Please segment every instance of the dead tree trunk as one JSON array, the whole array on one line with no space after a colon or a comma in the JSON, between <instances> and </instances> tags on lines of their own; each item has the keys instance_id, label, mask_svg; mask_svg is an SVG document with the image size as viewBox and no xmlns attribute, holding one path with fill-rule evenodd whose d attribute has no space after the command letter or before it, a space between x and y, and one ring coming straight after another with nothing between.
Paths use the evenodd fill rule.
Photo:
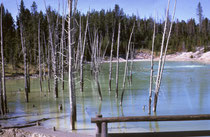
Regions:
<instances>
[{"instance_id":1,"label":"dead tree trunk","mask_svg":"<svg viewBox=\"0 0 210 137\"><path fill-rule=\"evenodd\" d=\"M118 98L118 86L119 72L119 53L120 39L120 29L121 23L119 22L118 30L118 34L117 47L117 58L116 71L116 93L115 97Z\"/></svg>"},{"instance_id":2,"label":"dead tree trunk","mask_svg":"<svg viewBox=\"0 0 210 137\"><path fill-rule=\"evenodd\" d=\"M43 76L46 81L46 66L47 52L47 48L45 36L45 34L43 31L43 41L44 45L42 49L43 49Z\"/></svg>"},{"instance_id":3,"label":"dead tree trunk","mask_svg":"<svg viewBox=\"0 0 210 137\"><path fill-rule=\"evenodd\" d=\"M123 98L125 90L125 85L127 72L128 64L128 60L130 48L131 41L134 29L135 25L135 22L133 25L132 32L131 32L128 44L128 47L126 56L126 60L124 72L123 84L122 88L123 88L121 96L121 100L120 104L122 107Z\"/></svg>"},{"instance_id":4,"label":"dead tree trunk","mask_svg":"<svg viewBox=\"0 0 210 137\"><path fill-rule=\"evenodd\" d=\"M0 117L2 115L3 116L5 114L4 109L4 103L3 98L2 87L2 83L1 72L0 75Z\"/></svg>"},{"instance_id":5,"label":"dead tree trunk","mask_svg":"<svg viewBox=\"0 0 210 137\"><path fill-rule=\"evenodd\" d=\"M79 43L82 45L81 48L82 54L81 52L80 65L80 91L83 92L84 86L83 88L84 84L83 71L83 62L84 54L86 43L86 38L88 26L89 15L88 13L87 18L86 25L84 37L83 46L81 42ZM81 22L80 24L80 34L81 32Z\"/></svg>"},{"instance_id":6,"label":"dead tree trunk","mask_svg":"<svg viewBox=\"0 0 210 137\"><path fill-rule=\"evenodd\" d=\"M154 73L153 68L154 65L153 60L154 48L155 36L155 32L156 34L155 29L156 23L154 19L154 28L153 35L152 44L151 59L151 68L150 77L150 81L149 96L149 112L147 113L151 114L151 109L152 95L153 80L153 71Z\"/></svg>"},{"instance_id":7,"label":"dead tree trunk","mask_svg":"<svg viewBox=\"0 0 210 137\"><path fill-rule=\"evenodd\" d=\"M26 64L27 68L26 66L27 74L27 79L28 89L28 93L30 93L30 73L29 66L30 64L28 63L30 63L28 59L28 54L26 50L26 62L27 66Z\"/></svg>"},{"instance_id":8,"label":"dead tree trunk","mask_svg":"<svg viewBox=\"0 0 210 137\"><path fill-rule=\"evenodd\" d=\"M114 38L114 30L113 28L112 41L111 45L110 58L109 71L109 92L111 92L111 88L112 74L112 60L113 52Z\"/></svg>"},{"instance_id":9,"label":"dead tree trunk","mask_svg":"<svg viewBox=\"0 0 210 137\"><path fill-rule=\"evenodd\" d=\"M49 32L49 41L51 49L51 56L52 60L53 74L54 84L53 89L55 98L58 98L58 85L57 70L57 51L56 47L57 48L55 44L53 42L53 38L52 29L50 15L49 17L48 13L46 13L47 17ZM47 12L46 4L45 0L44 1L46 10ZM56 43L57 45L57 36L55 38ZM57 21L56 22L58 26L58 16L57 18ZM56 25L56 30L54 30L57 31L57 27ZM56 32L55 32L55 36L56 34L57 35ZM49 87L49 82L48 85Z\"/></svg>"},{"instance_id":10,"label":"dead tree trunk","mask_svg":"<svg viewBox=\"0 0 210 137\"><path fill-rule=\"evenodd\" d=\"M48 66L48 92L52 91L51 90L50 84L51 72L51 62L50 64L51 60L50 59L51 57L50 52L51 54L50 49L50 44L48 44L48 60L47 58L48 62L47 60L48 64L47 62Z\"/></svg>"},{"instance_id":11,"label":"dead tree trunk","mask_svg":"<svg viewBox=\"0 0 210 137\"><path fill-rule=\"evenodd\" d=\"M27 73L27 56L25 43L25 39L23 35L23 26L21 22L20 23L20 29L21 41L22 49L24 60L24 73L25 87L25 101L28 102L29 102L28 95L29 91Z\"/></svg>"},{"instance_id":12,"label":"dead tree trunk","mask_svg":"<svg viewBox=\"0 0 210 137\"><path fill-rule=\"evenodd\" d=\"M71 32L71 19L72 15L71 17L72 7L72 0L68 0L68 7L69 11L68 22L68 41L69 57L69 71L68 76L69 74L69 98L70 102L71 116L70 115L71 121L71 126L72 130L75 130L76 114L76 96L74 86L73 68L73 62L72 47L73 47Z\"/></svg>"},{"instance_id":13,"label":"dead tree trunk","mask_svg":"<svg viewBox=\"0 0 210 137\"><path fill-rule=\"evenodd\" d=\"M41 59L41 50L40 37L40 20L39 18L38 27L38 41L39 55L39 71L40 85L40 90L42 93L42 72Z\"/></svg>"},{"instance_id":14,"label":"dead tree trunk","mask_svg":"<svg viewBox=\"0 0 210 137\"><path fill-rule=\"evenodd\" d=\"M160 90L161 81L162 79L163 71L165 63L165 62L167 51L168 46L170 38L171 33L174 20L176 7L176 2L178 1L175 0L174 8L173 12L173 16L172 21L170 27L169 33L167 39L166 45L163 58L162 60L162 64L161 65L159 79L156 92L158 94L155 94L155 99L154 102L155 100L154 104L155 102L154 108L154 112L156 112L157 103L159 90Z\"/></svg>"},{"instance_id":15,"label":"dead tree trunk","mask_svg":"<svg viewBox=\"0 0 210 137\"><path fill-rule=\"evenodd\" d=\"M156 80L155 95L154 100L154 104L153 111L156 112L157 104L158 96L160 87L160 83L162 76L161 77L162 73L163 72L161 72L163 68L162 67L164 66L163 59L163 54L164 44L166 31L168 18L169 10L170 0L168 2L168 6L166 15L165 24L163 36L162 41L161 50L159 62L158 71ZM175 9L174 7L174 11L175 13ZM166 51L167 51L167 50L165 47ZM175 4L176 6L176 3ZM169 35L170 37L170 34Z\"/></svg>"},{"instance_id":16,"label":"dead tree trunk","mask_svg":"<svg viewBox=\"0 0 210 137\"><path fill-rule=\"evenodd\" d=\"M3 100L4 104L3 102L4 107L3 108L5 113L7 113L8 112L7 103L6 87L5 82L5 69L4 58L4 54L3 39L3 26L2 22L3 18L2 19L3 9L3 2L1 5L1 51L2 65L2 84L3 96Z\"/></svg>"},{"instance_id":17,"label":"dead tree trunk","mask_svg":"<svg viewBox=\"0 0 210 137\"><path fill-rule=\"evenodd\" d=\"M57 72L57 55L56 57L57 54L56 49L54 45L55 44L51 45L51 49L52 55L51 53L52 61L53 73L53 77L54 81L53 84L54 86L53 87L54 97L57 98L58 98L58 87Z\"/></svg>"},{"instance_id":18,"label":"dead tree trunk","mask_svg":"<svg viewBox=\"0 0 210 137\"><path fill-rule=\"evenodd\" d=\"M130 50L131 54L131 58L130 69L130 81L129 81L131 85L132 83L133 74L132 76L133 66L134 55L135 49L135 43L134 43L132 44L131 45L131 49Z\"/></svg>"},{"instance_id":19,"label":"dead tree trunk","mask_svg":"<svg viewBox=\"0 0 210 137\"><path fill-rule=\"evenodd\" d=\"M94 39L95 43L94 46L95 46L94 50L95 48L94 54L95 64L94 62L95 66L95 80L96 82L99 95L99 98L102 102L102 96L101 89L98 77L99 75L99 65L100 61L99 57L100 59L99 46L99 41L98 43L99 39L98 41L99 37L98 39L98 33Z\"/></svg>"},{"instance_id":20,"label":"dead tree trunk","mask_svg":"<svg viewBox=\"0 0 210 137\"><path fill-rule=\"evenodd\" d=\"M61 40L60 47L61 45L61 54L60 52L61 56L61 84L62 82L61 87L63 91L64 89L64 40L65 34L64 36L65 32L65 16L64 11L64 7L63 5L63 10L62 25ZM64 3L63 4L64 6Z\"/></svg>"},{"instance_id":21,"label":"dead tree trunk","mask_svg":"<svg viewBox=\"0 0 210 137\"><path fill-rule=\"evenodd\" d=\"M58 13L57 17L55 29L54 38L55 41L53 45L54 46L52 50L53 52L52 61L53 59L53 64L54 80L54 90L53 88L54 92L55 98L58 98L58 62L57 51L59 43L59 35L58 37L59 29L58 31L59 27L58 29L59 21L59 15ZM58 10L59 12L60 6L60 5L59 3Z\"/></svg>"},{"instance_id":22,"label":"dead tree trunk","mask_svg":"<svg viewBox=\"0 0 210 137\"><path fill-rule=\"evenodd\" d=\"M109 43L109 39L107 43L107 44L104 50L102 58L102 61L104 61L107 50L110 42Z\"/></svg>"}]
</instances>

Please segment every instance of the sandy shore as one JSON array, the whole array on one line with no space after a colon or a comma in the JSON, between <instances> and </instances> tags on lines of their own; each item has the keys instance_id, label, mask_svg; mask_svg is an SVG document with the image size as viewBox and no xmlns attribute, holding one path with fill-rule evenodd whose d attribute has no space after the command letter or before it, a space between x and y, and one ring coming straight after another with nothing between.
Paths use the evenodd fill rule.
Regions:
<instances>
[{"instance_id":1,"label":"sandy shore","mask_svg":"<svg viewBox=\"0 0 210 137\"><path fill-rule=\"evenodd\" d=\"M94 137L94 135L85 134L81 133L68 132L60 131L53 131L52 129L48 129L44 127L40 126L36 126L34 127L30 127L19 129L17 129L13 128L15 129L0 130L0 136L3 137Z\"/></svg>"},{"instance_id":2,"label":"sandy shore","mask_svg":"<svg viewBox=\"0 0 210 137\"><path fill-rule=\"evenodd\" d=\"M198 48L196 52L178 52L174 54L170 54L166 56L166 61L191 61L203 63L208 64L210 64L210 51L204 53L204 48ZM135 54L135 59L132 61L150 61L151 59L151 54L148 52L140 52ZM119 58L119 62L125 62L126 60L122 58ZM158 55L157 57L154 58L154 61L158 61L159 59ZM113 58L113 62L116 62L117 61L116 58ZM105 60L104 62L109 62L109 60Z\"/></svg>"}]
</instances>

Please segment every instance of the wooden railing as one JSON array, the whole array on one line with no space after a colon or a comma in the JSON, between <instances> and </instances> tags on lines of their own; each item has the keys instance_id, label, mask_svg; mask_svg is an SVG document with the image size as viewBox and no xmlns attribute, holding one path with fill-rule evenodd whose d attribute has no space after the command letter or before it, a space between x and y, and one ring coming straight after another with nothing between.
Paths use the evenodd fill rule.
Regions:
<instances>
[{"instance_id":1,"label":"wooden railing","mask_svg":"<svg viewBox=\"0 0 210 137\"><path fill-rule=\"evenodd\" d=\"M119 134L108 134L108 123L121 122L143 122L148 121L146 122L159 121L185 121L204 120L210 120L210 114L205 114L201 115L174 115L156 116L141 116L117 117L104 117L103 119L102 115L96 115L96 118L91 118L91 123L96 123L96 137L108 137L108 135L111 136L119 136ZM154 136L152 135L158 136L158 135L162 137L165 136L206 136L210 136L210 130L201 130L199 131L184 131L166 132L158 132L152 133L154 132L142 133L133 133L132 136L144 136L142 137L150 136ZM126 134L127 133L123 133L121 136ZM131 135L132 134L128 135L131 136Z\"/></svg>"}]
</instances>

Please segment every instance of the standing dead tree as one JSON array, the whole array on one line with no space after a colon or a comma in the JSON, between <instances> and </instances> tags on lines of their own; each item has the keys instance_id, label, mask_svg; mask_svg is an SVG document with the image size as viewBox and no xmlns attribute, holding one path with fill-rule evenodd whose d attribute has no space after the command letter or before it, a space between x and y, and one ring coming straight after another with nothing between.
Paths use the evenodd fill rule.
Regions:
<instances>
[{"instance_id":1,"label":"standing dead tree","mask_svg":"<svg viewBox=\"0 0 210 137\"><path fill-rule=\"evenodd\" d=\"M38 47L39 51L38 49L39 53L39 72L40 86L40 90L42 93L42 72L41 59L41 49L40 36L40 20L39 18L38 27Z\"/></svg>"},{"instance_id":2,"label":"standing dead tree","mask_svg":"<svg viewBox=\"0 0 210 137\"><path fill-rule=\"evenodd\" d=\"M62 90L64 90L64 48L65 34L65 22L66 20L65 19L66 17L64 5L65 5L63 0L63 11L62 15L63 13L62 18L62 23L61 38L60 43L61 51L60 49L61 53L60 52L61 56L61 81L62 85L61 86Z\"/></svg>"},{"instance_id":3,"label":"standing dead tree","mask_svg":"<svg viewBox=\"0 0 210 137\"><path fill-rule=\"evenodd\" d=\"M116 93L115 97L118 98L118 88L119 74L119 53L120 39L120 29L121 23L119 22L118 28L118 32L117 45L117 58L116 71Z\"/></svg>"},{"instance_id":4,"label":"standing dead tree","mask_svg":"<svg viewBox=\"0 0 210 137\"><path fill-rule=\"evenodd\" d=\"M152 88L153 86L152 87L153 83L153 71L154 73L153 68L154 64L153 61L154 55L153 57L154 52L154 48L155 36L156 31L155 30L156 23L154 19L154 28L153 35L152 44L151 59L151 66L150 77L150 81L149 96L149 112L147 113L151 114L151 109L152 95Z\"/></svg>"},{"instance_id":5,"label":"standing dead tree","mask_svg":"<svg viewBox=\"0 0 210 137\"><path fill-rule=\"evenodd\" d=\"M47 56L47 46L45 36L45 34L44 31L42 37L43 35L43 41L42 52L43 56L42 60L43 64L42 62L43 66L42 64L43 69L42 67L43 71L43 77L46 81L46 64L47 60L46 62Z\"/></svg>"},{"instance_id":6,"label":"standing dead tree","mask_svg":"<svg viewBox=\"0 0 210 137\"><path fill-rule=\"evenodd\" d=\"M128 47L126 56L126 60L124 72L123 83L122 89L121 100L120 104L122 107L123 98L125 90L125 85L127 73L128 64L128 60L130 49L131 41L135 26L135 22L134 22L132 30L130 36L128 44Z\"/></svg>"},{"instance_id":7,"label":"standing dead tree","mask_svg":"<svg viewBox=\"0 0 210 137\"><path fill-rule=\"evenodd\" d=\"M30 91L30 83L29 68L28 70L29 64L28 66L29 62L28 64L27 52L26 39L26 35L27 35L24 29L23 15L20 12L21 9L18 8L18 3L17 6L19 14L19 18L20 32L21 44L23 56L24 64L24 75L25 91L25 100L28 104L29 100L29 99L28 95Z\"/></svg>"},{"instance_id":8,"label":"standing dead tree","mask_svg":"<svg viewBox=\"0 0 210 137\"><path fill-rule=\"evenodd\" d=\"M85 49L86 43L86 39L88 27L89 13L87 16L86 27L85 29L84 40L82 44L81 35L81 20L80 23L80 43L81 51L80 66L80 91L83 92L84 88L84 80L83 76L84 78L83 73L83 62Z\"/></svg>"},{"instance_id":9,"label":"standing dead tree","mask_svg":"<svg viewBox=\"0 0 210 137\"><path fill-rule=\"evenodd\" d=\"M27 68L28 70L27 63L27 54L25 42L25 38L23 34L23 26L20 20L20 29L21 41L22 49L24 60L24 73L25 87L25 98L26 102L29 102L28 95L29 91L28 78L28 72Z\"/></svg>"},{"instance_id":10,"label":"standing dead tree","mask_svg":"<svg viewBox=\"0 0 210 137\"><path fill-rule=\"evenodd\" d=\"M95 66L95 70L94 68L95 72L95 80L96 82L99 95L99 98L102 102L102 96L101 89L99 81L99 80L98 76L99 78L99 73L100 59L100 53L99 49L100 51L99 45L101 44L101 40L99 44L99 37L97 32L94 33L96 34L94 40L95 41L94 44L94 58L95 62L94 60L95 64L94 62Z\"/></svg>"},{"instance_id":11,"label":"standing dead tree","mask_svg":"<svg viewBox=\"0 0 210 137\"><path fill-rule=\"evenodd\" d=\"M131 58L130 69L130 73L129 71L130 75L130 81L129 81L131 85L132 81L133 76L132 78L133 74L132 76L133 68L133 63L134 57L135 47L135 43L132 43L131 46L130 50L131 54ZM135 37L135 36L134 35L134 37Z\"/></svg>"},{"instance_id":12,"label":"standing dead tree","mask_svg":"<svg viewBox=\"0 0 210 137\"><path fill-rule=\"evenodd\" d=\"M158 96L160 88L160 84L161 84L162 77L165 61L167 50L170 38L171 30L172 30L173 22L175 14L176 6L176 0L175 1L173 13L173 18L170 26L170 30L169 31L167 40L165 48L164 57L163 54L164 45L165 37L166 29L167 25L169 10L170 0L168 2L168 6L166 16L164 31L162 41L161 50L159 62L157 77L156 82L155 92L154 103L153 111L156 112L157 104Z\"/></svg>"},{"instance_id":13,"label":"standing dead tree","mask_svg":"<svg viewBox=\"0 0 210 137\"><path fill-rule=\"evenodd\" d=\"M70 115L71 122L71 126L72 130L75 130L76 114L76 96L74 84L75 84L74 81L74 76L73 67L74 69L73 62L73 48L74 42L72 42L71 23L72 13L72 6L73 0L68 0L68 7L69 11L68 18L68 46L69 52L68 50L69 54L68 60L69 66L69 70L68 74L69 78L68 84L69 88L69 98L70 102L71 116Z\"/></svg>"},{"instance_id":14,"label":"standing dead tree","mask_svg":"<svg viewBox=\"0 0 210 137\"><path fill-rule=\"evenodd\" d=\"M57 15L56 23L55 27L54 38L54 44L53 44L54 46L52 50L53 51L52 56L53 54L52 58L53 64L54 80L54 85L53 89L54 87L53 91L54 89L55 98L58 98L58 60L59 62L57 52L59 44L59 35L58 37L59 33L59 27L58 29L59 23L59 14L58 14ZM59 13L60 8L60 4L59 2L58 9L58 13Z\"/></svg>"},{"instance_id":15,"label":"standing dead tree","mask_svg":"<svg viewBox=\"0 0 210 137\"><path fill-rule=\"evenodd\" d=\"M5 114L4 109L4 103L3 99L2 86L1 88L2 84L1 77L1 72L0 75L0 117L2 115L3 116Z\"/></svg>"},{"instance_id":16,"label":"standing dead tree","mask_svg":"<svg viewBox=\"0 0 210 137\"><path fill-rule=\"evenodd\" d=\"M79 28L79 32L78 45L76 51L75 55L76 53L75 60L75 70L80 72L79 68L81 67L79 65L80 61L79 59L81 58L82 46L82 33L81 35L82 31L82 27L81 22L82 24L81 18L80 16Z\"/></svg>"},{"instance_id":17,"label":"standing dead tree","mask_svg":"<svg viewBox=\"0 0 210 137\"><path fill-rule=\"evenodd\" d=\"M112 74L112 59L113 53L114 39L114 30L113 28L112 40L111 47L110 56L109 69L109 92L111 92L111 88Z\"/></svg>"},{"instance_id":18,"label":"standing dead tree","mask_svg":"<svg viewBox=\"0 0 210 137\"><path fill-rule=\"evenodd\" d=\"M53 37L53 28L51 23L51 19L48 11L46 7L46 3L45 0L44 0L46 11L47 18L48 24L49 36L49 40L51 51L51 58L52 62L53 74L54 83L53 86L54 84L53 89L55 98L58 98L58 84L57 69L57 53L58 35L57 37L58 33L57 35L58 31L57 33L58 29L58 16L57 18L55 31L54 35L55 39L55 43L54 44ZM48 81L48 87L50 83Z\"/></svg>"},{"instance_id":19,"label":"standing dead tree","mask_svg":"<svg viewBox=\"0 0 210 137\"><path fill-rule=\"evenodd\" d=\"M8 112L7 103L6 87L5 82L5 69L4 56L4 52L3 37L3 26L2 21L3 23L3 16L2 18L3 12L3 4L1 4L1 57L2 61L1 59L2 67L2 84L3 98L3 104L4 108L3 106L4 112L5 113L7 113Z\"/></svg>"}]
</instances>

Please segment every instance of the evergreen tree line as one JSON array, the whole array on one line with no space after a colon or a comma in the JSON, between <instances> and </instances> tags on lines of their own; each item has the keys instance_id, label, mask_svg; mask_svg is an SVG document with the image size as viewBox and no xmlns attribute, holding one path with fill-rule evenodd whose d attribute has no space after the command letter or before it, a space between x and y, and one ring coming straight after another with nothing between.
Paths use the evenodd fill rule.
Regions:
<instances>
[{"instance_id":1,"label":"evergreen tree line","mask_svg":"<svg viewBox=\"0 0 210 137\"><path fill-rule=\"evenodd\" d=\"M93 39L95 30L99 33L99 40L101 43L101 51L105 52L105 57L110 55L112 36L112 32L115 32L113 53L116 57L118 23L121 22L120 51L119 51L121 56L125 58L126 48L134 21L136 25L135 26L133 40L136 49L151 49L152 41L154 18L141 18L135 15L129 16L124 13L123 9L116 5L114 9L97 11L93 10L89 12L89 24L88 28L85 53L84 60L89 61L91 58L91 43ZM27 49L27 57L29 64L36 65L38 64L38 27L40 22L40 39L42 59L43 61L47 61L47 57L49 53L50 47L48 22L46 13L40 12L37 11L37 6L34 1L30 9L26 8L23 1L21 1L19 12L15 22L10 12L3 7L3 29L4 39L3 37L4 45L5 61L15 66L19 63L23 63L23 57L21 44L20 27L20 19L22 22L25 38L25 42ZM210 44L210 21L208 18L204 18L202 14L202 7L198 5L197 13L199 20L198 25L195 20L192 18L186 21L177 19L174 24L168 51L172 53L179 51L195 51L197 47L203 46L206 52L210 49L208 47ZM82 34L84 33L88 14L83 14L78 11L75 14L75 19L71 21L77 30L72 31L76 34L74 36L75 42L74 51L75 57L79 38L79 25L81 20L81 28ZM62 26L62 16L55 9L54 11L49 5L47 8L47 12L51 19L51 25L55 29L58 22L58 30L54 29L52 33L58 33L59 41L60 41ZM154 50L157 52L160 50L162 34L164 23L165 22L160 20L156 22L156 33L155 46ZM67 35L65 32L64 41L64 49L67 45ZM60 50L60 43L56 47L59 52ZM67 31L67 22L65 22L65 28ZM53 37L53 41L55 41L56 37ZM64 19L68 19L66 15ZM169 24L170 22L170 16L169 18Z\"/></svg>"}]
</instances>

